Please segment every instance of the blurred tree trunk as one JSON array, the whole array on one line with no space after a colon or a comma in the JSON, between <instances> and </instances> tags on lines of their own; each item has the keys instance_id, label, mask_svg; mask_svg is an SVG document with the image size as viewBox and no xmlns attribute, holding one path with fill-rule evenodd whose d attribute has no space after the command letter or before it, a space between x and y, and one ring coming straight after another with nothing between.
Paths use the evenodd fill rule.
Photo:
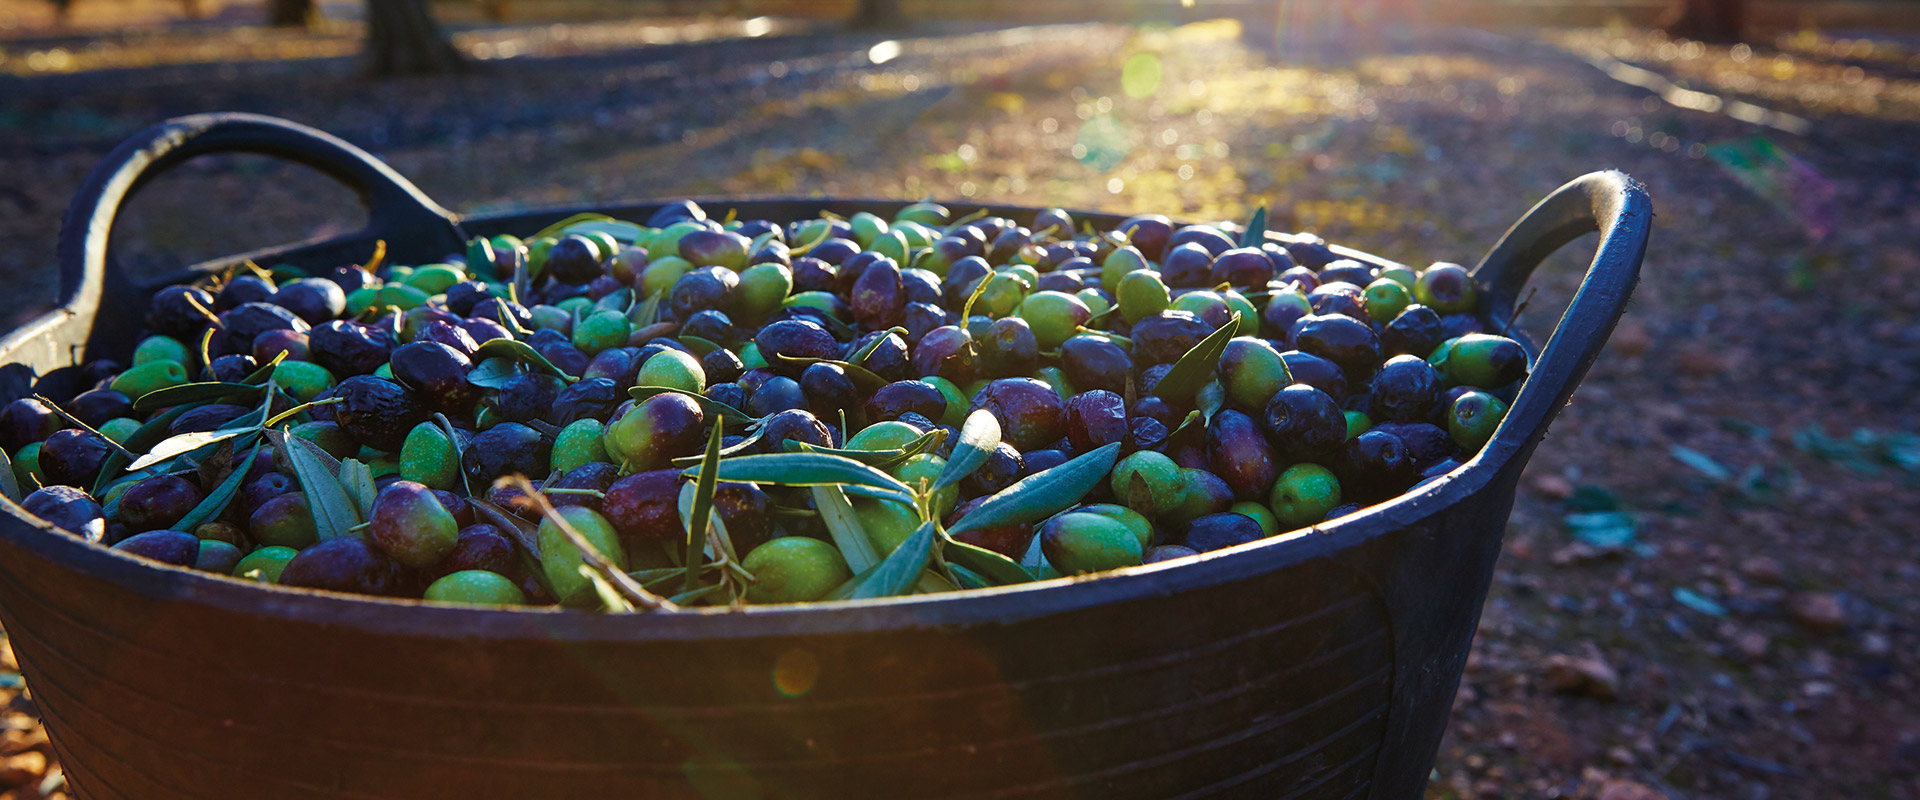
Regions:
<instances>
[{"instance_id":1,"label":"blurred tree trunk","mask_svg":"<svg viewBox=\"0 0 1920 800\"><path fill-rule=\"evenodd\" d=\"M275 27L309 27L314 13L314 0L270 0L268 11L268 24Z\"/></svg>"},{"instance_id":2,"label":"blurred tree trunk","mask_svg":"<svg viewBox=\"0 0 1920 800\"><path fill-rule=\"evenodd\" d=\"M1672 36L1710 42L1732 42L1740 40L1743 30L1746 0L1673 0L1661 21L1661 27Z\"/></svg>"},{"instance_id":3,"label":"blurred tree trunk","mask_svg":"<svg viewBox=\"0 0 1920 800\"><path fill-rule=\"evenodd\" d=\"M902 18L900 11L899 0L859 0L856 10L850 22L853 27L864 28L881 28L897 26Z\"/></svg>"},{"instance_id":4,"label":"blurred tree trunk","mask_svg":"<svg viewBox=\"0 0 1920 800\"><path fill-rule=\"evenodd\" d=\"M466 63L433 19L426 0L368 0L368 19L367 68L370 75L381 76L445 73L462 70Z\"/></svg>"}]
</instances>

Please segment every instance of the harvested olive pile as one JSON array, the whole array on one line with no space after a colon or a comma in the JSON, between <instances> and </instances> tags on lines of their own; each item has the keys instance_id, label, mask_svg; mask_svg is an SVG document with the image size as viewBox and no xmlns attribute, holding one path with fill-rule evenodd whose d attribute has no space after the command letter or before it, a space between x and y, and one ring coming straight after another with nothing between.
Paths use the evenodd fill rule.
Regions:
<instances>
[{"instance_id":1,"label":"harvested olive pile","mask_svg":"<svg viewBox=\"0 0 1920 800\"><path fill-rule=\"evenodd\" d=\"M1099 232L1055 208L1019 221L979 213L958 219L931 201L907 206L891 221L866 213L793 222L715 220L685 200L664 206L643 225L581 214L527 238L483 237L437 265L384 265L383 254L315 276L291 267L248 268L155 294L129 366L99 360L82 368L94 386L61 403L36 395L0 408L0 440L26 510L87 539L162 562L284 585L478 604L553 604L611 609L876 597L1003 585L1174 559L1300 529L1393 497L1456 468L1489 439L1529 366L1525 350L1475 317L1476 287L1458 264L1379 268L1344 258L1310 234L1269 241L1262 211L1238 233L1144 215Z\"/></svg>"}]
</instances>

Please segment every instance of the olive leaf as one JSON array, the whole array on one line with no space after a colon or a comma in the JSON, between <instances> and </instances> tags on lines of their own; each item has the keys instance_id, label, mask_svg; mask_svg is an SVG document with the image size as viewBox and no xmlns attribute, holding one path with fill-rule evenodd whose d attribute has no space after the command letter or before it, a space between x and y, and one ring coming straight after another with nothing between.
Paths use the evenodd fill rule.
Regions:
<instances>
[{"instance_id":1,"label":"olive leaf","mask_svg":"<svg viewBox=\"0 0 1920 800\"><path fill-rule=\"evenodd\" d=\"M835 486L816 486L811 489L821 519L827 528L835 544L853 572L861 574L880 562L880 557L860 522L845 493Z\"/></svg>"},{"instance_id":2,"label":"olive leaf","mask_svg":"<svg viewBox=\"0 0 1920 800\"><path fill-rule=\"evenodd\" d=\"M183 404L172 408L150 419L128 437L123 449L116 449L108 454L91 494L95 497L103 497L106 489L115 483L120 475L133 460L127 453L146 450L154 446L164 437L173 421L198 404Z\"/></svg>"},{"instance_id":3,"label":"olive leaf","mask_svg":"<svg viewBox=\"0 0 1920 800\"><path fill-rule=\"evenodd\" d=\"M487 237L473 237L467 241L465 256L467 270L468 274L480 274L475 271L484 266L487 275L493 275L496 255L491 242Z\"/></svg>"},{"instance_id":4,"label":"olive leaf","mask_svg":"<svg viewBox=\"0 0 1920 800\"><path fill-rule=\"evenodd\" d=\"M512 270L507 287L510 302L521 303L523 298L530 298L532 281L529 259L525 257L514 257ZM518 329L518 325L509 318L504 307L501 307L499 316L503 317L502 324L511 331Z\"/></svg>"},{"instance_id":5,"label":"olive leaf","mask_svg":"<svg viewBox=\"0 0 1920 800\"><path fill-rule=\"evenodd\" d=\"M1229 340L1233 338L1241 317L1240 312L1235 312L1229 321L1211 333L1180 357L1155 386L1151 394L1175 403L1185 403L1212 377Z\"/></svg>"},{"instance_id":6,"label":"olive leaf","mask_svg":"<svg viewBox=\"0 0 1920 800\"><path fill-rule=\"evenodd\" d=\"M325 540L355 535L352 529L363 521L356 503L339 479L339 464L329 454L307 439L280 431L270 431L270 435L282 462L290 465L307 499L320 539Z\"/></svg>"},{"instance_id":7,"label":"olive leaf","mask_svg":"<svg viewBox=\"0 0 1920 800\"><path fill-rule=\"evenodd\" d=\"M372 520L373 507L377 496L377 490L371 469L365 464L354 458L347 458L340 463L339 474L339 482L354 501L362 519Z\"/></svg>"},{"instance_id":8,"label":"olive leaf","mask_svg":"<svg viewBox=\"0 0 1920 800\"><path fill-rule=\"evenodd\" d=\"M874 568L871 574L852 591L850 599L863 599L903 595L913 589L932 559L937 527L934 521L926 521L914 533Z\"/></svg>"},{"instance_id":9,"label":"olive leaf","mask_svg":"<svg viewBox=\"0 0 1920 800\"><path fill-rule=\"evenodd\" d=\"M524 372L517 362L507 358L489 358L479 363L467 376L468 383L485 388L499 389L510 380Z\"/></svg>"},{"instance_id":10,"label":"olive leaf","mask_svg":"<svg viewBox=\"0 0 1920 800\"><path fill-rule=\"evenodd\" d=\"M721 345L705 338L683 334L676 337L678 341L685 345L698 357L702 357L719 350L724 349Z\"/></svg>"},{"instance_id":11,"label":"olive leaf","mask_svg":"<svg viewBox=\"0 0 1920 800\"><path fill-rule=\"evenodd\" d=\"M159 443L153 449L130 464L127 469L137 471L169 460L202 447L261 430L256 426L249 425L238 429L193 432L177 435Z\"/></svg>"},{"instance_id":12,"label":"olive leaf","mask_svg":"<svg viewBox=\"0 0 1920 800\"><path fill-rule=\"evenodd\" d=\"M262 386L241 383L199 382L158 389L144 394L133 403L134 414L144 414L160 408L188 403L211 402L221 402L230 399L259 393L264 390Z\"/></svg>"},{"instance_id":13,"label":"olive leaf","mask_svg":"<svg viewBox=\"0 0 1920 800\"><path fill-rule=\"evenodd\" d=\"M11 501L19 503L23 498L13 471L11 460L3 448L0 448L0 494L4 494Z\"/></svg>"},{"instance_id":14,"label":"olive leaf","mask_svg":"<svg viewBox=\"0 0 1920 800\"><path fill-rule=\"evenodd\" d=\"M1267 207L1263 204L1253 214L1242 233L1238 245L1242 247L1258 248L1266 239L1268 214Z\"/></svg>"},{"instance_id":15,"label":"olive leaf","mask_svg":"<svg viewBox=\"0 0 1920 800\"><path fill-rule=\"evenodd\" d=\"M696 483L688 528L687 552L683 591L691 591L697 587L702 555L704 551L712 514L717 483L718 465L721 459L723 426L715 424L712 430Z\"/></svg>"},{"instance_id":16,"label":"olive leaf","mask_svg":"<svg viewBox=\"0 0 1920 800\"><path fill-rule=\"evenodd\" d=\"M1032 540L1027 550L1018 563L1024 570L1037 579L1039 578L1039 571L1049 565L1045 557L1042 537L1036 535Z\"/></svg>"},{"instance_id":17,"label":"olive leaf","mask_svg":"<svg viewBox=\"0 0 1920 800\"><path fill-rule=\"evenodd\" d=\"M990 497L959 520L950 530L950 534L998 527L1004 525L1035 522L1075 505L1110 472L1120 452L1121 443L1111 443L1081 455L1058 466L1028 477Z\"/></svg>"},{"instance_id":18,"label":"olive leaf","mask_svg":"<svg viewBox=\"0 0 1920 800\"><path fill-rule=\"evenodd\" d=\"M788 452L803 452L828 454L852 459L876 468L885 468L897 465L914 456L937 449L947 433L943 430L937 429L922 435L902 448L873 451L824 447L788 439L783 445Z\"/></svg>"},{"instance_id":19,"label":"olive leaf","mask_svg":"<svg viewBox=\"0 0 1920 800\"><path fill-rule=\"evenodd\" d=\"M884 331L859 349L848 358L846 362L857 365L864 365L865 360L883 343L892 335L904 335L909 332L903 327L895 326Z\"/></svg>"},{"instance_id":20,"label":"olive leaf","mask_svg":"<svg viewBox=\"0 0 1920 800\"><path fill-rule=\"evenodd\" d=\"M1209 422L1223 408L1225 399L1225 390L1222 384L1217 380L1213 380L1202 386L1198 393L1196 401L1197 410L1202 413L1203 420Z\"/></svg>"},{"instance_id":21,"label":"olive leaf","mask_svg":"<svg viewBox=\"0 0 1920 800\"><path fill-rule=\"evenodd\" d=\"M877 563L865 571L857 573L820 600L827 601L846 600L851 598L854 592L871 577L874 571L878 569L879 564Z\"/></svg>"},{"instance_id":22,"label":"olive leaf","mask_svg":"<svg viewBox=\"0 0 1920 800\"><path fill-rule=\"evenodd\" d=\"M699 405L705 414L721 417L732 423L745 424L756 422L757 418L751 416L731 406L698 394L689 393L681 389L671 387L649 386L635 386L628 390L630 397L637 401L642 401L657 395L669 393L677 393L685 395Z\"/></svg>"},{"instance_id":23,"label":"olive leaf","mask_svg":"<svg viewBox=\"0 0 1920 800\"><path fill-rule=\"evenodd\" d=\"M569 225L562 229L561 234L578 234L605 233L620 242L631 244L646 234L646 229L642 226L633 223L607 218L606 219L586 221Z\"/></svg>"},{"instance_id":24,"label":"olive leaf","mask_svg":"<svg viewBox=\"0 0 1920 800\"><path fill-rule=\"evenodd\" d=\"M740 441L725 447L721 451L721 457L725 457L753 450L764 434L764 428L753 431L753 433ZM696 466L704 460L704 455L688 456L674 458L671 463L675 466L685 467Z\"/></svg>"},{"instance_id":25,"label":"olive leaf","mask_svg":"<svg viewBox=\"0 0 1920 800\"><path fill-rule=\"evenodd\" d=\"M572 383L577 379L560 369L526 343L511 338L497 338L480 345L469 358L477 362L493 358L506 358L529 366Z\"/></svg>"},{"instance_id":26,"label":"olive leaf","mask_svg":"<svg viewBox=\"0 0 1920 800\"><path fill-rule=\"evenodd\" d=\"M1034 580L1033 575L1017 563L1000 553L956 540L949 539L945 542L942 554L948 565L956 570L964 569L983 579L987 585L999 586L1030 582Z\"/></svg>"},{"instance_id":27,"label":"olive leaf","mask_svg":"<svg viewBox=\"0 0 1920 800\"><path fill-rule=\"evenodd\" d=\"M866 368L847 361L806 357L795 357L775 352L774 358L785 363L806 366L816 363L824 363L839 367L846 372L851 381L864 394L869 394L892 382L879 376Z\"/></svg>"},{"instance_id":28,"label":"olive leaf","mask_svg":"<svg viewBox=\"0 0 1920 800\"><path fill-rule=\"evenodd\" d=\"M539 239L548 237L557 238L572 226L582 223L600 221L613 221L612 217L604 214L592 212L584 212L569 216L542 229L524 240L529 242Z\"/></svg>"},{"instance_id":29,"label":"olive leaf","mask_svg":"<svg viewBox=\"0 0 1920 800\"><path fill-rule=\"evenodd\" d=\"M244 461L236 468L210 493L173 526L176 531L193 532L196 527L223 512L240 489L254 460L259 454L261 448L256 446L250 450Z\"/></svg>"},{"instance_id":30,"label":"olive leaf","mask_svg":"<svg viewBox=\"0 0 1920 800\"><path fill-rule=\"evenodd\" d=\"M975 471L988 460L1001 441L1002 435L1001 427L994 415L985 409L977 409L966 418L959 433L959 438L950 456L932 488L935 492L957 483Z\"/></svg>"},{"instance_id":31,"label":"olive leaf","mask_svg":"<svg viewBox=\"0 0 1920 800\"><path fill-rule=\"evenodd\" d=\"M987 209L982 208L956 219L942 229L942 237L950 235L973 222L986 217L989 213Z\"/></svg>"},{"instance_id":32,"label":"olive leaf","mask_svg":"<svg viewBox=\"0 0 1920 800\"><path fill-rule=\"evenodd\" d=\"M722 460L715 471L719 480L795 486L836 485L849 484L883 490L912 506L913 489L894 477L852 459L820 453L780 453L741 456ZM698 476L699 469L685 470L688 476Z\"/></svg>"},{"instance_id":33,"label":"olive leaf","mask_svg":"<svg viewBox=\"0 0 1920 800\"><path fill-rule=\"evenodd\" d=\"M551 583L544 570L537 543L536 526L525 520L500 508L491 502L478 497L471 497L468 502L478 516L497 529L512 542L524 565L539 585L550 595L557 596Z\"/></svg>"},{"instance_id":34,"label":"olive leaf","mask_svg":"<svg viewBox=\"0 0 1920 800\"><path fill-rule=\"evenodd\" d=\"M819 236L814 236L814 240L798 247L788 247L786 256L792 259L798 259L816 247L820 246L820 242L825 242L833 237L833 226L829 224L821 224Z\"/></svg>"},{"instance_id":35,"label":"olive leaf","mask_svg":"<svg viewBox=\"0 0 1920 800\"><path fill-rule=\"evenodd\" d=\"M283 350L266 364L261 365L246 376L240 383L252 386L258 386L264 384L272 375L279 364L287 358L287 351Z\"/></svg>"},{"instance_id":36,"label":"olive leaf","mask_svg":"<svg viewBox=\"0 0 1920 800\"><path fill-rule=\"evenodd\" d=\"M975 589L991 588L994 584L979 574L957 564L949 563L945 566L954 577L959 588L968 590ZM1031 581L1031 576L1028 576L1027 580Z\"/></svg>"}]
</instances>

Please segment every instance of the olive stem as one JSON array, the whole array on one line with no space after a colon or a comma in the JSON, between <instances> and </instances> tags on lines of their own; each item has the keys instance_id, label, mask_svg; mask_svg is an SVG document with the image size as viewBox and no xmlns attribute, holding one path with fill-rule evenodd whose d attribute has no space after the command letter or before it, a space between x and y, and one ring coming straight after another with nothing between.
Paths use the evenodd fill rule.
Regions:
<instances>
[{"instance_id":1,"label":"olive stem","mask_svg":"<svg viewBox=\"0 0 1920 800\"><path fill-rule=\"evenodd\" d=\"M131 460L137 461L139 456L111 438L106 436L93 427L85 423L46 397L37 393L32 396L45 404L70 422L84 430L100 438Z\"/></svg>"}]
</instances>

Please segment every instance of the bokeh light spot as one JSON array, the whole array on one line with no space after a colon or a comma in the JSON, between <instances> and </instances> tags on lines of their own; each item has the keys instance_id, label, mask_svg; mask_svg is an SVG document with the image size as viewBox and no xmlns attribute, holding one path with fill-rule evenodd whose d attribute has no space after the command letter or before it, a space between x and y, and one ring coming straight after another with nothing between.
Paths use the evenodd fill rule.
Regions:
<instances>
[{"instance_id":1,"label":"bokeh light spot","mask_svg":"<svg viewBox=\"0 0 1920 800\"><path fill-rule=\"evenodd\" d=\"M1126 158L1131 146L1131 134L1123 124L1109 116L1100 116L1091 120L1081 127L1073 151L1077 160L1097 170L1104 171L1114 168Z\"/></svg>"},{"instance_id":2,"label":"bokeh light spot","mask_svg":"<svg viewBox=\"0 0 1920 800\"><path fill-rule=\"evenodd\" d=\"M775 664L773 677L776 688L786 697L800 697L810 692L818 680L820 669L817 659L810 651L801 649L792 649L781 654Z\"/></svg>"},{"instance_id":3,"label":"bokeh light spot","mask_svg":"<svg viewBox=\"0 0 1920 800\"><path fill-rule=\"evenodd\" d=\"M1162 82L1162 68L1160 60L1151 53L1141 53L1130 58L1123 67L1121 83L1123 90L1129 96L1135 98L1144 98L1156 93Z\"/></svg>"}]
</instances>

